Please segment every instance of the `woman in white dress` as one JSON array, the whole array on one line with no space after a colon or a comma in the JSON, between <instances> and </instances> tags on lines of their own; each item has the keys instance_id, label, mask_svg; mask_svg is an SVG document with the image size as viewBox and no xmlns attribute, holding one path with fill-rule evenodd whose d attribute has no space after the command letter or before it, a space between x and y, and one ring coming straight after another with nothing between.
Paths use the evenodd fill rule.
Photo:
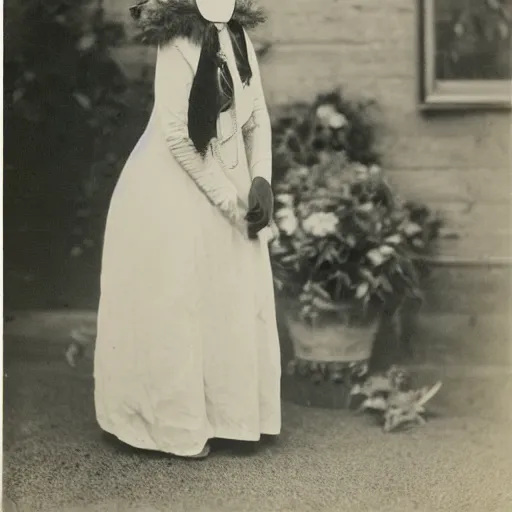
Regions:
<instances>
[{"instance_id":1,"label":"woman in white dress","mask_svg":"<svg viewBox=\"0 0 512 512\"><path fill-rule=\"evenodd\" d=\"M184 457L201 458L209 454L209 439L216 438L257 442L262 434L278 436L281 426L280 395L280 359L272 278L267 244L273 201L271 186L271 131L255 52L246 31L265 19L251 0L144 0L132 9L145 39L158 44L155 80L155 105L146 130L127 161L112 198L105 232L95 360L95 405L99 427L133 447L160 451Z\"/></svg>"}]
</instances>

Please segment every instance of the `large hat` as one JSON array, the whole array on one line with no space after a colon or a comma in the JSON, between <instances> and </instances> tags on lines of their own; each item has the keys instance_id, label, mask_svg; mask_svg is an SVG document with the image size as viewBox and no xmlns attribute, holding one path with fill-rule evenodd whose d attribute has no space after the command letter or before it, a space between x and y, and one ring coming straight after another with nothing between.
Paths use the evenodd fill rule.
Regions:
<instances>
[{"instance_id":1,"label":"large hat","mask_svg":"<svg viewBox=\"0 0 512 512\"><path fill-rule=\"evenodd\" d=\"M236 0L196 0L198 9L202 17L209 22L218 23L226 23L231 20L235 7Z\"/></svg>"}]
</instances>

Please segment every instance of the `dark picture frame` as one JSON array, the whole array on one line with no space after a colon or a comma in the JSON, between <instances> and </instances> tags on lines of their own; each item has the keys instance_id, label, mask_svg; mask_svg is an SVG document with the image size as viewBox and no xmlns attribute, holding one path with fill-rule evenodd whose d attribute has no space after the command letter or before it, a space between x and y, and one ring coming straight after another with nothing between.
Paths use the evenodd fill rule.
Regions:
<instances>
[{"instance_id":1,"label":"dark picture frame","mask_svg":"<svg viewBox=\"0 0 512 512\"><path fill-rule=\"evenodd\" d=\"M512 109L512 56L510 49L512 26L512 0L419 0L420 68L420 105L422 109L430 110L439 109L443 110L465 108Z\"/></svg>"}]
</instances>

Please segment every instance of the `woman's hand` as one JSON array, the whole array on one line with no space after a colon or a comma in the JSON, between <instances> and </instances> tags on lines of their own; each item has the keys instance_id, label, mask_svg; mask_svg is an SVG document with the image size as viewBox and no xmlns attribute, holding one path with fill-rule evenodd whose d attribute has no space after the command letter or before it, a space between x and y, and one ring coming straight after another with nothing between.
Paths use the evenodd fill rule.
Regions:
<instances>
[{"instance_id":1,"label":"woman's hand","mask_svg":"<svg viewBox=\"0 0 512 512\"><path fill-rule=\"evenodd\" d=\"M238 196L236 192L229 197L225 199L219 206L220 209L235 229L236 229L245 237L247 237L247 225L245 219L247 212L247 207L244 203Z\"/></svg>"}]
</instances>

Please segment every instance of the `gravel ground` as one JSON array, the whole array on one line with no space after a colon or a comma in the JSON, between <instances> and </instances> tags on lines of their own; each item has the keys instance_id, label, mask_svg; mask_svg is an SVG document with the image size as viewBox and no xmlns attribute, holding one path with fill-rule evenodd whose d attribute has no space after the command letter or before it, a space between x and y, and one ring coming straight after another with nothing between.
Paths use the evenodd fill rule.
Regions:
<instances>
[{"instance_id":1,"label":"gravel ground","mask_svg":"<svg viewBox=\"0 0 512 512\"><path fill-rule=\"evenodd\" d=\"M88 358L76 370L68 367L62 357L63 344L7 339L5 351L4 448L4 489L15 512L131 512L230 512L332 511L371 512L508 512L512 510L512 437L509 430L512 423L509 406L512 383L511 373L497 367L454 369L430 366L420 371L429 381L440 376L445 382L442 392L431 403L435 416L425 427L394 434L384 434L367 416L359 417L349 412L307 408L283 402L283 433L277 441L263 444L251 455L236 453L226 448L214 451L206 461L185 461L157 454L135 451L110 440L99 431L94 418L92 365Z\"/></svg>"}]
</instances>

